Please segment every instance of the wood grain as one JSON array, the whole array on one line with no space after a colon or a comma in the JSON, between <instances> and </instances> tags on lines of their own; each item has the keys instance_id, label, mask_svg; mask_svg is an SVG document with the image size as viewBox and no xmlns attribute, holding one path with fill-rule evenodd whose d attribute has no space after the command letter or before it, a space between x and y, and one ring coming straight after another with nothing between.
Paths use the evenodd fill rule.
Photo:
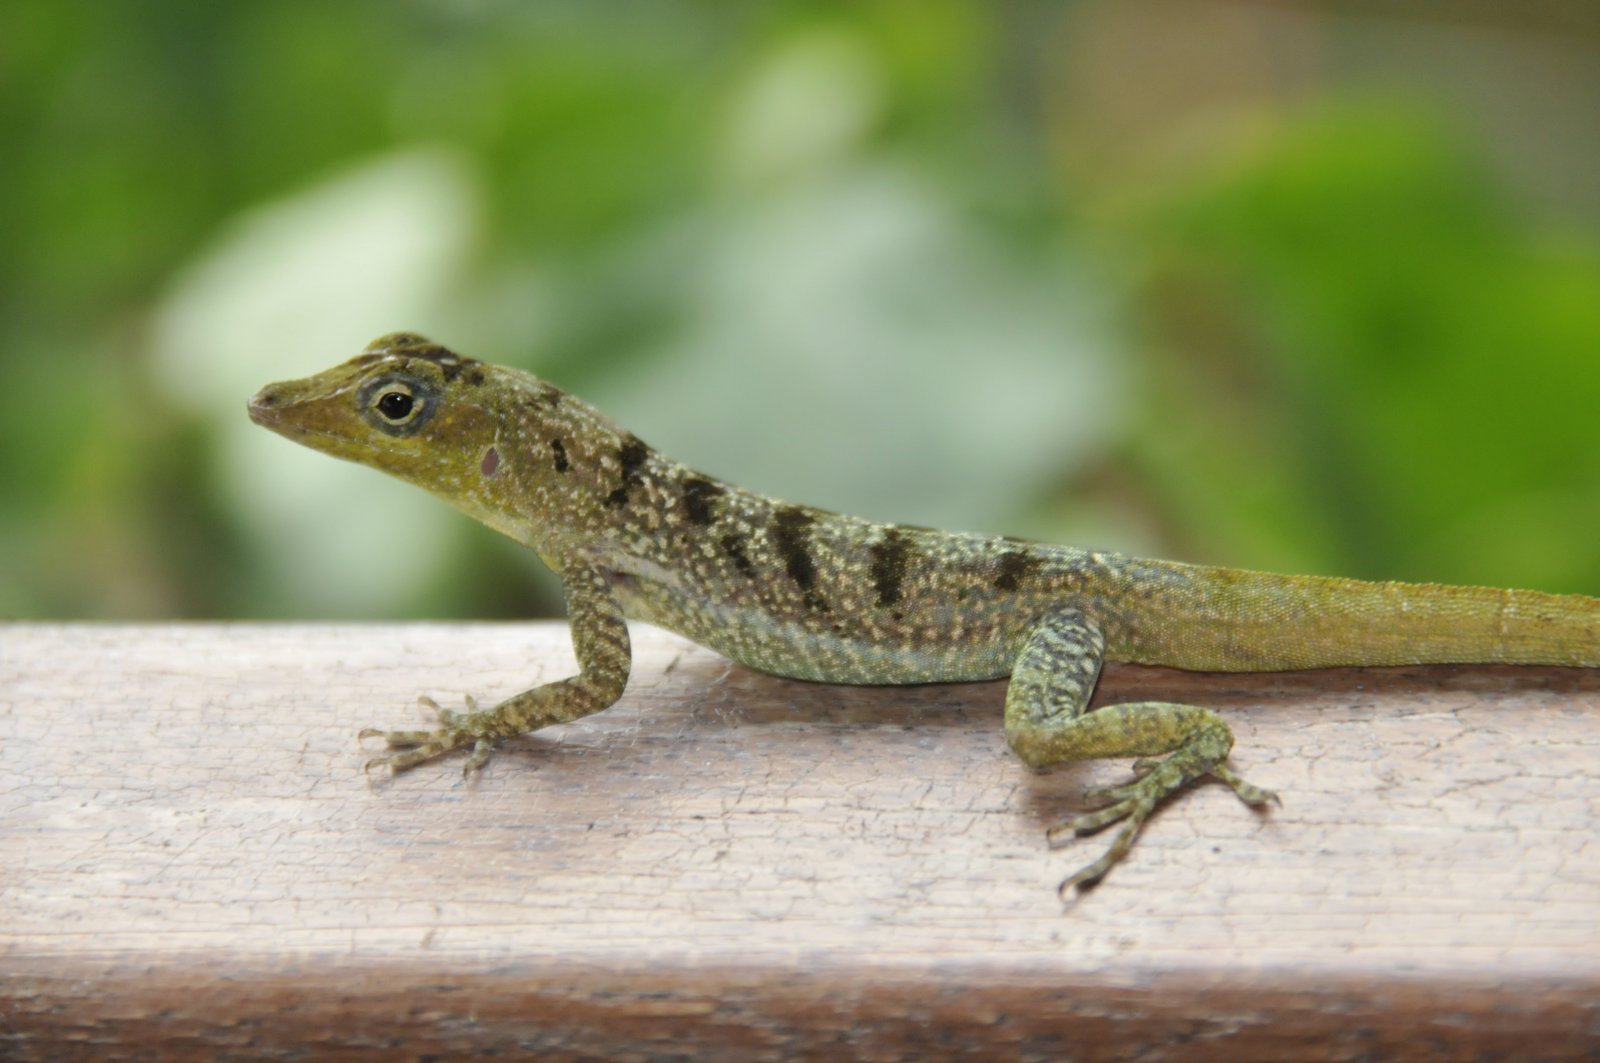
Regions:
<instances>
[{"instance_id":1,"label":"wood grain","mask_svg":"<svg viewBox=\"0 0 1600 1063\"><path fill-rule=\"evenodd\" d=\"M1202 786L1154 817L1129 860L1094 892L1063 906L1054 884L1099 851L1097 840L1047 852L1043 828L1080 806L1080 790L1125 777L1121 763L1030 771L1009 756L999 729L1002 684L854 689L769 679L649 627L635 626L636 668L625 700L606 714L509 743L470 784L452 762L368 782L355 730L421 722L416 696L497 698L572 669L562 625L11 625L0 626L0 1057L50 1059L147 1054L168 1058L536 1051L547 1059L912 1059L979 1050L992 1059L1227 1058L1575 1058L1594 1050L1600 1021L1600 673L1546 668L1351 669L1250 676L1109 668L1098 700L1194 700L1222 709L1237 731L1236 767L1284 796L1284 807L1258 816L1219 786Z\"/></svg>"}]
</instances>

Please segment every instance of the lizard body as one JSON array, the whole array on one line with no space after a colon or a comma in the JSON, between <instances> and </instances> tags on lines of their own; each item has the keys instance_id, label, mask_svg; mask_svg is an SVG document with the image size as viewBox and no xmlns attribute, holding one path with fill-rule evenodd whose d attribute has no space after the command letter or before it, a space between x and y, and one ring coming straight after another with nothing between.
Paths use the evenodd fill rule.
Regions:
<instances>
[{"instance_id":1,"label":"lizard body","mask_svg":"<svg viewBox=\"0 0 1600 1063\"><path fill-rule=\"evenodd\" d=\"M1168 756L1127 785L1097 793L1105 807L1052 828L1051 837L1124 824L1106 854L1064 881L1062 887L1095 883L1125 854L1150 811L1167 795L1205 773L1221 778L1252 806L1275 799L1226 766L1233 736L1222 719L1201 706L1139 701L1086 712L1103 660L1218 671L1263 671L1330 666L1457 662L1600 666L1600 600L1574 595L1279 575L1133 558L1111 553L867 521L772 499L702 474L665 457L582 401L527 373L462 357L417 335L383 336L352 361L310 378L267 386L249 403L252 420L301 443L413 482L536 551L563 582L580 674L518 694L487 710L440 714L435 731L362 731L385 738L392 752L371 762L399 771L461 747L472 747L464 771L480 768L500 739L604 709L622 695L631 662L625 618L655 622L753 668L791 678L855 684L894 684L1011 678L1004 712L1010 747L1029 765L1116 756Z\"/></svg>"}]
</instances>

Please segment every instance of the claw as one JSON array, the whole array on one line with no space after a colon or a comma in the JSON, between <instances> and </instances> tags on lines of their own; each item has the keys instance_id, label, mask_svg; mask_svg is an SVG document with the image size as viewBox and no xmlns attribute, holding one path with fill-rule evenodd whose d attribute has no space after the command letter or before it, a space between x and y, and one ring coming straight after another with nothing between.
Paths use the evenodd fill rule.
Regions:
<instances>
[{"instance_id":1,"label":"claw","mask_svg":"<svg viewBox=\"0 0 1600 1063\"><path fill-rule=\"evenodd\" d=\"M1133 782L1121 786L1088 791L1085 796L1092 801L1113 802L1050 827L1046 832L1047 842L1054 848L1068 835L1080 837L1119 822L1122 826L1103 855L1062 881L1058 891L1063 899L1072 888L1085 889L1097 883L1126 855L1136 839L1145 821L1163 799L1201 775L1212 774L1232 788L1242 801L1257 809L1271 803L1282 804L1276 793L1250 783L1224 764L1217 763L1201 770L1187 769L1169 759L1165 761L1141 761L1134 766L1136 771L1143 769L1141 776Z\"/></svg>"},{"instance_id":2,"label":"claw","mask_svg":"<svg viewBox=\"0 0 1600 1063\"><path fill-rule=\"evenodd\" d=\"M1057 834L1069 829L1076 837L1091 833L1120 820L1123 825L1104 854L1100 858L1063 880L1057 891L1064 897L1071 888L1088 888L1103 878L1115 864L1123 858L1131 847L1147 817L1159 801L1159 797L1131 797L1116 805L1092 814L1082 815L1052 829Z\"/></svg>"},{"instance_id":3,"label":"claw","mask_svg":"<svg viewBox=\"0 0 1600 1063\"><path fill-rule=\"evenodd\" d=\"M381 737L389 749L399 751L369 759L363 765L364 773L369 774L375 766L386 766L394 773L398 773L471 743L475 746L464 767L464 776L480 769L492 753L496 739L483 733L482 718L485 714L479 713L476 702L470 695L465 699L468 711L459 713L442 707L430 697L419 697L419 704L430 710L441 724L435 730L387 730L369 727L358 732L358 741L373 737Z\"/></svg>"},{"instance_id":4,"label":"claw","mask_svg":"<svg viewBox=\"0 0 1600 1063\"><path fill-rule=\"evenodd\" d=\"M1282 801L1276 792L1262 788L1248 782L1224 764L1217 764L1210 770L1212 774L1230 786L1245 803L1253 807L1262 807L1270 803L1282 807Z\"/></svg>"},{"instance_id":5,"label":"claw","mask_svg":"<svg viewBox=\"0 0 1600 1063\"><path fill-rule=\"evenodd\" d=\"M439 705L437 701L431 697L424 695L418 697L418 703L431 712L439 723L442 729L449 729L455 727L458 721L468 716L475 715L479 712L478 705L475 698L471 695L466 695L464 699L467 711L459 713Z\"/></svg>"},{"instance_id":6,"label":"claw","mask_svg":"<svg viewBox=\"0 0 1600 1063\"><path fill-rule=\"evenodd\" d=\"M1091 812L1082 814L1054 826L1047 831L1047 841L1054 845L1065 835L1069 834L1075 838L1094 833L1133 814L1142 802L1140 797L1126 797L1114 804Z\"/></svg>"},{"instance_id":7,"label":"claw","mask_svg":"<svg viewBox=\"0 0 1600 1063\"><path fill-rule=\"evenodd\" d=\"M395 749L408 748L425 744L435 739L443 732L439 730L425 731L420 730L390 731L374 728L366 728L358 733L358 740L373 737L382 737L389 748Z\"/></svg>"},{"instance_id":8,"label":"claw","mask_svg":"<svg viewBox=\"0 0 1600 1063\"><path fill-rule=\"evenodd\" d=\"M1096 885L1124 855L1131 846L1144 817L1140 816L1137 820L1132 819L1118 834L1112 845L1100 858L1064 879L1058 887L1058 895L1064 899L1071 888L1086 889Z\"/></svg>"},{"instance_id":9,"label":"claw","mask_svg":"<svg viewBox=\"0 0 1600 1063\"><path fill-rule=\"evenodd\" d=\"M1132 783L1126 784L1120 786L1088 789L1084 793L1084 801L1092 807L1100 807L1118 804L1138 794L1141 780L1136 780Z\"/></svg>"},{"instance_id":10,"label":"claw","mask_svg":"<svg viewBox=\"0 0 1600 1063\"><path fill-rule=\"evenodd\" d=\"M486 737L479 737L476 742L473 751L467 758L463 766L462 772L463 778L469 777L474 773L482 768L489 759L493 752L495 744L494 740Z\"/></svg>"}]
</instances>

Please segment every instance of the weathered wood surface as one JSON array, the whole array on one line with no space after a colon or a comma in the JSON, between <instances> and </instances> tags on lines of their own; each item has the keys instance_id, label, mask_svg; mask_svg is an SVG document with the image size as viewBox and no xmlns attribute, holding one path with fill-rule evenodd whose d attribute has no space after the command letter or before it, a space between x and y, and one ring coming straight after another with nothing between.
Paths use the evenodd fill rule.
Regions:
<instances>
[{"instance_id":1,"label":"weathered wood surface","mask_svg":"<svg viewBox=\"0 0 1600 1063\"><path fill-rule=\"evenodd\" d=\"M1196 700L1221 708L1237 730L1236 766L1284 796L1284 807L1257 816L1219 785L1201 787L1155 816L1130 858L1097 890L1064 907L1053 886L1104 842L1046 851L1043 828L1078 807L1081 788L1124 778L1124 763L1029 771L1009 756L999 729L1001 684L865 689L771 680L648 627L635 627L636 669L624 702L600 716L509 743L471 784L453 761L368 783L357 728L417 725L416 694L490 700L571 670L562 625L14 625L0 626L0 1059L151 1054L166 1058L538 1050L544 1057L641 1059L920 1058L981 1049L989 1059L1573 1057L1595 1048L1600 1024L1600 673L1579 670L1447 667L1220 676L1110 667L1099 700Z\"/></svg>"}]
</instances>

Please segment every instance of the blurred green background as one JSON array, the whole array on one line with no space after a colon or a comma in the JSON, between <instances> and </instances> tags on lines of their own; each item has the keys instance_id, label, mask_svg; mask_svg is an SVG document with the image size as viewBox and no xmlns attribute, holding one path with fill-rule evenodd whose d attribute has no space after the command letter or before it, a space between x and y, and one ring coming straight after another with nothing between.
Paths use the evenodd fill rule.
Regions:
<instances>
[{"instance_id":1,"label":"blurred green background","mask_svg":"<svg viewBox=\"0 0 1600 1063\"><path fill-rule=\"evenodd\" d=\"M329 3L8 0L0 9L0 380L0 616L38 618L526 616L560 611L553 582L530 555L409 487L293 446L247 423L243 402L262 383L327 368L387 330L419 330L471 355L530 368L595 402L661 450L758 490L881 519L1002 532L1238 566L1600 593L1600 9L1591 3L1245 2L726 4L357 0Z\"/></svg>"}]
</instances>

